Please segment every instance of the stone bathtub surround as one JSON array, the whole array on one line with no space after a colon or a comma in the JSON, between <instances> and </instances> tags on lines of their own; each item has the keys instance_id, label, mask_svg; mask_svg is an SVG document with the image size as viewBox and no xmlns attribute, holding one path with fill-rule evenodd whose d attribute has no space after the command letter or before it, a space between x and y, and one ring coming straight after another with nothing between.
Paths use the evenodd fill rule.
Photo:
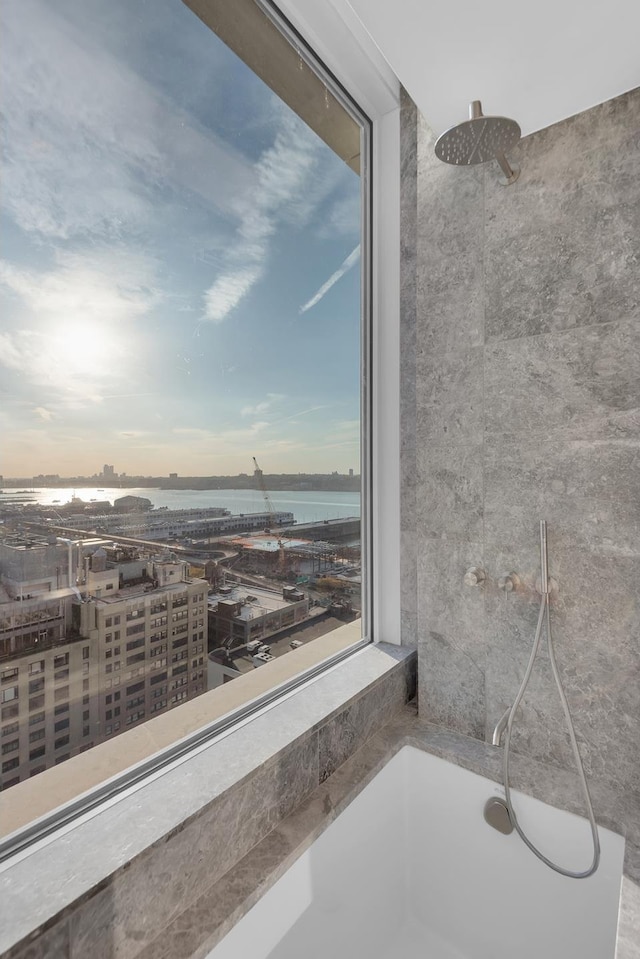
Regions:
<instances>
[{"instance_id":1,"label":"stone bathtub surround","mask_svg":"<svg viewBox=\"0 0 640 959\"><path fill-rule=\"evenodd\" d=\"M363 745L224 875L194 896L182 911L138 954L137 959L204 959L213 947L365 787L403 745L415 746L495 781L501 782L501 754L499 750L450 730L427 723L415 716L415 706L410 706L393 718ZM513 756L513 786L560 808L582 814L574 779L568 772L520 756ZM637 885L627 877L629 869L640 868L640 823L636 822L626 832L625 865L616 959L637 959L640 954L640 899ZM619 796L601 785L593 793L597 819L601 824L622 832L628 811L620 805ZM599 816L600 807L613 811L608 817ZM479 810L479 828L484 828ZM119 955L108 951L105 956Z\"/></svg>"},{"instance_id":2,"label":"stone bathtub surround","mask_svg":"<svg viewBox=\"0 0 640 959\"><path fill-rule=\"evenodd\" d=\"M415 316L415 330L403 329L402 422L403 577L408 585L402 608L407 633L417 624L420 717L487 743L497 722L516 695L532 645L538 611L539 519L547 519L550 574L560 584L550 606L554 643L589 781L605 802L600 816L614 815L605 803L614 803L627 827L640 821L640 289L640 93L639 89L523 139L508 159L522 168L518 182L505 189L496 163L462 169L439 163L433 152L434 136L405 95L402 112L404 258L402 317L406 328ZM540 656L514 728L515 751L560 769L575 769L565 723L545 651ZM464 587L463 575L471 565L487 570L483 588ZM521 587L508 596L497 588L500 576L516 571ZM640 880L638 861L629 874Z\"/></svg>"},{"instance_id":3,"label":"stone bathtub surround","mask_svg":"<svg viewBox=\"0 0 640 959\"><path fill-rule=\"evenodd\" d=\"M229 888L234 888L236 864L309 797L325 779L415 695L415 651L381 644L363 649L274 706L147 783L8 866L0 875L3 922L0 928L0 955L5 959L97 959L133 959L180 917L226 874ZM39 896L33 897L33 872L38 874Z\"/></svg>"}]
</instances>

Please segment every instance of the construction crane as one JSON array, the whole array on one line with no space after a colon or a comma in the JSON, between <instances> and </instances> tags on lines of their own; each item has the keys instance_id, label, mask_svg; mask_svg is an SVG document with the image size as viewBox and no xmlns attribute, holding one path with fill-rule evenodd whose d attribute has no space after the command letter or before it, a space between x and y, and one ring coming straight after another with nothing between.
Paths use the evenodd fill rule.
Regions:
<instances>
[{"instance_id":1,"label":"construction crane","mask_svg":"<svg viewBox=\"0 0 640 959\"><path fill-rule=\"evenodd\" d=\"M255 467L254 476L258 483L264 499L267 511L269 515L269 532L276 522L275 510L268 494L262 471L259 466L256 458L253 456L253 462Z\"/></svg>"},{"instance_id":2,"label":"construction crane","mask_svg":"<svg viewBox=\"0 0 640 959\"><path fill-rule=\"evenodd\" d=\"M270 499L264 480L262 471L259 466L256 458L252 457L255 468L254 476L261 490L269 517L269 527L268 532L273 532L273 527L277 526L276 517L276 512ZM279 552L279 559L278 566L281 571L284 571L286 563L285 550L284 544L280 536L277 537Z\"/></svg>"}]
</instances>

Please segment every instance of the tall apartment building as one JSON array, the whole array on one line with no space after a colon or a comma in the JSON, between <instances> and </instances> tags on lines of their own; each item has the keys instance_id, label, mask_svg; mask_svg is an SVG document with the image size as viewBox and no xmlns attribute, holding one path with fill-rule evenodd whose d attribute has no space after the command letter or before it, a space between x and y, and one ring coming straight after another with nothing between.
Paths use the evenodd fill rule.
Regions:
<instances>
[{"instance_id":1,"label":"tall apartment building","mask_svg":"<svg viewBox=\"0 0 640 959\"><path fill-rule=\"evenodd\" d=\"M168 553L147 559L134 558L133 552L91 541L64 546L15 540L0 544L0 787L5 788L36 774L206 690L207 613L207 582L189 577L187 565Z\"/></svg>"}]
</instances>

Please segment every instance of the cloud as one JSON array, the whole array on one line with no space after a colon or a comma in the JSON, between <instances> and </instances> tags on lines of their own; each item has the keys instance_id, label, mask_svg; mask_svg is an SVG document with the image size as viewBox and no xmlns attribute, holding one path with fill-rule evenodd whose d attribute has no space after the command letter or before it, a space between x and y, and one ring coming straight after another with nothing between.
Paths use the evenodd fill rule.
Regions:
<instances>
[{"instance_id":1,"label":"cloud","mask_svg":"<svg viewBox=\"0 0 640 959\"><path fill-rule=\"evenodd\" d=\"M32 411L42 419L46 421L51 421L55 415L51 411L43 407L35 407Z\"/></svg>"},{"instance_id":2,"label":"cloud","mask_svg":"<svg viewBox=\"0 0 640 959\"><path fill-rule=\"evenodd\" d=\"M353 184L350 181L348 193L346 190L331 206L319 230L319 235L323 238L335 239L336 236L357 237L361 229L361 202L360 191L353 188Z\"/></svg>"},{"instance_id":3,"label":"cloud","mask_svg":"<svg viewBox=\"0 0 640 959\"><path fill-rule=\"evenodd\" d=\"M205 293L205 319L217 323L221 322L238 304L263 274L262 266L257 263L252 267L242 268L236 271L222 275Z\"/></svg>"},{"instance_id":4,"label":"cloud","mask_svg":"<svg viewBox=\"0 0 640 959\"><path fill-rule=\"evenodd\" d=\"M242 417L258 415L265 413L269 410L276 404L287 398L284 394L269 393L266 399L254 405L248 405L243 407L240 414Z\"/></svg>"},{"instance_id":5,"label":"cloud","mask_svg":"<svg viewBox=\"0 0 640 959\"><path fill-rule=\"evenodd\" d=\"M124 55L111 54L51 5L41 0L2 4L3 55L0 61L0 83L5 91L3 118L6 135L3 177L3 204L16 223L30 233L51 239L69 239L85 237L120 238L125 234L146 229L161 215L157 202L158 185L170 184L185 188L228 216L234 214L237 198L252 186L254 174L251 165L243 156L193 119L126 65L126 36L119 37Z\"/></svg>"},{"instance_id":6,"label":"cloud","mask_svg":"<svg viewBox=\"0 0 640 959\"><path fill-rule=\"evenodd\" d=\"M353 267L358 260L360 255L360 245L358 245L346 258L341 265L318 290L312 298L299 308L299 313L301 314L314 307L337 282Z\"/></svg>"},{"instance_id":7,"label":"cloud","mask_svg":"<svg viewBox=\"0 0 640 959\"><path fill-rule=\"evenodd\" d=\"M328 163L327 147L297 117L283 110L279 112L279 127L272 145L262 154L255 167L255 184L237 204L238 225L232 249L223 262L222 273L205 293L204 319L219 324L231 313L264 275L269 253L270 242L280 227L286 223L297 230L306 224L318 205L334 188L341 171L334 163Z\"/></svg>"}]
</instances>

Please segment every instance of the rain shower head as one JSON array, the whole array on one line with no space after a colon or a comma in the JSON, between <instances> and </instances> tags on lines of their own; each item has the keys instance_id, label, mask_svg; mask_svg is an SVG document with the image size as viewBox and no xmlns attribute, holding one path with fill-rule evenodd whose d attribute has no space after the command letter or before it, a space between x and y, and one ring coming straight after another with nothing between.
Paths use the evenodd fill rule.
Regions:
<instances>
[{"instance_id":1,"label":"rain shower head","mask_svg":"<svg viewBox=\"0 0 640 959\"><path fill-rule=\"evenodd\" d=\"M439 137L435 145L436 156L444 162L456 165L473 165L483 163L496 159L505 175L507 184L515 182L519 175L519 170L511 168L504 154L517 143L521 136L520 126L513 120L503 117L483 115L480 101L476 100L470 104L469 119L448 130Z\"/></svg>"}]
</instances>

